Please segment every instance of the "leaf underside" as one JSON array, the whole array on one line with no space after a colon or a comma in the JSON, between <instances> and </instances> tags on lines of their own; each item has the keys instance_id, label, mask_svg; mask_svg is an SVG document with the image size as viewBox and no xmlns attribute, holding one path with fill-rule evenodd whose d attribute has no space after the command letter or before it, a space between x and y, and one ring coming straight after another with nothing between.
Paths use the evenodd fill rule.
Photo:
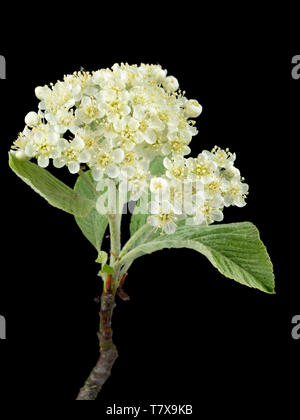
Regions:
<instances>
[{"instance_id":1,"label":"leaf underside","mask_svg":"<svg viewBox=\"0 0 300 420\"><path fill-rule=\"evenodd\" d=\"M90 211L94 205L94 203L88 199L82 197L76 192L59 180L45 169L40 167L36 164L27 160L21 160L17 158L11 153L9 153L9 166L24 182L53 206L71 214L81 216L86 216Z\"/></svg>"},{"instance_id":2,"label":"leaf underside","mask_svg":"<svg viewBox=\"0 0 300 420\"><path fill-rule=\"evenodd\" d=\"M183 226L178 228L174 234L157 236L131 250L127 256L127 258L135 259L143 255L165 248L188 248L193 249L206 256L211 263L224 275L244 285L258 289L268 293L274 293L274 277L272 264L263 243L261 242L257 228L252 223L246 222L241 223L225 224L206 226Z\"/></svg>"},{"instance_id":3,"label":"leaf underside","mask_svg":"<svg viewBox=\"0 0 300 420\"><path fill-rule=\"evenodd\" d=\"M166 169L163 164L164 156L156 156L151 162L149 168L151 175L160 177L161 176L166 172Z\"/></svg>"}]
</instances>

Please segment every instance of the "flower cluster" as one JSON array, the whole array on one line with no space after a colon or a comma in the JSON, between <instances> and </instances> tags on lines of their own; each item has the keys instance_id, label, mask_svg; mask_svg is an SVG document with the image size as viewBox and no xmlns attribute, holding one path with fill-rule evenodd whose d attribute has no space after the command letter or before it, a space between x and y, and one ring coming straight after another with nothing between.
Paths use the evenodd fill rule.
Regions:
<instances>
[{"instance_id":1,"label":"flower cluster","mask_svg":"<svg viewBox=\"0 0 300 420\"><path fill-rule=\"evenodd\" d=\"M230 153L228 149L223 150L215 146L211 152L205 150L195 158L186 158L175 156L170 158L166 157L163 162L167 173L162 177L151 178L150 187L152 200L150 204L150 224L161 228L167 233L174 233L178 222L184 218L186 224L210 224L215 221L223 221L223 208L232 205L242 207L246 204L245 199L248 192L248 185L242 182L239 170L234 167L235 155Z\"/></svg>"},{"instance_id":2,"label":"flower cluster","mask_svg":"<svg viewBox=\"0 0 300 420\"><path fill-rule=\"evenodd\" d=\"M85 164L90 168L94 180L101 182L106 179L113 179L120 190L125 184L129 194L127 199L137 201L148 189L155 195L151 205L149 222L168 233L175 231L177 221L185 217L189 223L210 223L223 219L222 210L224 206L234 205L241 206L245 204L244 198L247 191L247 185L243 184L239 172L233 165L235 156L216 147L211 153L205 151L196 158L185 158L190 152L189 144L197 132L194 119L201 114L202 106L195 100L190 100L185 97L185 92L181 92L176 78L168 75L159 65L131 65L123 64L116 64L110 69L102 69L95 72L78 72L65 76L63 80L49 86L37 87L34 92L40 101L38 112L29 112L25 118L26 125L13 145L14 152L19 159L27 159L36 158L39 166L46 168L52 158L54 167L60 168L66 166L73 175L79 172L81 164ZM149 170L149 165L157 156L161 156L166 170L162 177L153 177ZM184 211L179 214L179 203L183 197L185 202ZM191 193L186 200L186 191L190 187Z\"/></svg>"}]
</instances>

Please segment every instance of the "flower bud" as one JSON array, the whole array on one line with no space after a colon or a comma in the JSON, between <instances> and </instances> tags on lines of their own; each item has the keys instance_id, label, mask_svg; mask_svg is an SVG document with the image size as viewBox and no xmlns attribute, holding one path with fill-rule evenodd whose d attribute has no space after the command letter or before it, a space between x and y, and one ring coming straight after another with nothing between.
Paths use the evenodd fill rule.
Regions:
<instances>
[{"instance_id":1,"label":"flower bud","mask_svg":"<svg viewBox=\"0 0 300 420\"><path fill-rule=\"evenodd\" d=\"M42 100L44 96L45 89L43 87L39 86L35 88L35 94L38 99Z\"/></svg>"},{"instance_id":2,"label":"flower bud","mask_svg":"<svg viewBox=\"0 0 300 420\"><path fill-rule=\"evenodd\" d=\"M155 75L155 79L157 83L163 83L166 78L166 76L167 72L164 70L160 69L156 71Z\"/></svg>"},{"instance_id":3,"label":"flower bud","mask_svg":"<svg viewBox=\"0 0 300 420\"><path fill-rule=\"evenodd\" d=\"M165 80L163 84L164 87L166 91L171 92L173 92L177 90L179 86L178 80L174 77L172 76L168 76Z\"/></svg>"},{"instance_id":4,"label":"flower bud","mask_svg":"<svg viewBox=\"0 0 300 420\"><path fill-rule=\"evenodd\" d=\"M197 100L189 100L185 103L184 108L185 106L185 115L189 118L194 118L198 117L201 113L202 111L202 107L198 102Z\"/></svg>"},{"instance_id":5,"label":"flower bud","mask_svg":"<svg viewBox=\"0 0 300 420\"><path fill-rule=\"evenodd\" d=\"M30 127L33 127L39 124L40 120L40 119L37 113L32 111L33 112L30 112L26 115L25 120L26 125Z\"/></svg>"}]
</instances>

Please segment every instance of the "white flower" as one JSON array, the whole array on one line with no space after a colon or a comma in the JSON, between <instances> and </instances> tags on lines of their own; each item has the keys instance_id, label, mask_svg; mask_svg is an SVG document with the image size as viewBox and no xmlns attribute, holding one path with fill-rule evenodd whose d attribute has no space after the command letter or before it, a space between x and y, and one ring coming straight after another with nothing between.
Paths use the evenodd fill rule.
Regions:
<instances>
[{"instance_id":1,"label":"white flower","mask_svg":"<svg viewBox=\"0 0 300 420\"><path fill-rule=\"evenodd\" d=\"M224 197L224 203L226 207L230 206L231 205L235 205L239 207L242 207L246 205L245 198L248 192L249 186L246 184L236 180L232 180L229 184L228 187L225 192Z\"/></svg>"},{"instance_id":2,"label":"white flower","mask_svg":"<svg viewBox=\"0 0 300 420\"><path fill-rule=\"evenodd\" d=\"M171 234L175 232L176 228L176 222L177 218L174 212L170 203L165 201L160 204L156 202L151 202L149 206L149 210L152 215L148 217L148 223L157 228L161 228L163 232L167 234Z\"/></svg>"},{"instance_id":3,"label":"white flower","mask_svg":"<svg viewBox=\"0 0 300 420\"><path fill-rule=\"evenodd\" d=\"M95 119L103 117L104 114L103 111L101 112L95 100L91 99L90 97L84 96L81 102L80 107L76 110L75 114L78 119L87 124L91 123Z\"/></svg>"},{"instance_id":4,"label":"white flower","mask_svg":"<svg viewBox=\"0 0 300 420\"><path fill-rule=\"evenodd\" d=\"M43 125L39 130L33 131L28 135L28 141L25 148L25 154L29 157L37 157L38 165L45 168L49 165L50 158L54 159L59 155L59 151L57 146L59 139L58 135L47 125Z\"/></svg>"},{"instance_id":5,"label":"white flower","mask_svg":"<svg viewBox=\"0 0 300 420\"><path fill-rule=\"evenodd\" d=\"M171 179L175 179L183 181L184 180L186 175L186 171L185 160L181 157L176 157L171 160L169 158L165 158L163 162L164 165L167 170L166 172L166 176Z\"/></svg>"},{"instance_id":6,"label":"white flower","mask_svg":"<svg viewBox=\"0 0 300 420\"><path fill-rule=\"evenodd\" d=\"M61 152L60 156L54 159L53 163L55 167L60 168L67 164L68 170L69 168L70 173L74 174L79 172L80 168L80 163L84 161L84 142L77 136L73 141L69 142L65 139L61 139L59 145Z\"/></svg>"},{"instance_id":7,"label":"white flower","mask_svg":"<svg viewBox=\"0 0 300 420\"><path fill-rule=\"evenodd\" d=\"M98 181L103 177L104 173L110 177L115 178L119 176L120 172L120 167L118 166L123 160L125 155L123 150L119 148L109 152L108 148L100 150L97 154L94 155L94 159L92 171L93 178Z\"/></svg>"},{"instance_id":8,"label":"white flower","mask_svg":"<svg viewBox=\"0 0 300 420\"><path fill-rule=\"evenodd\" d=\"M168 189L168 183L166 179L159 177L154 177L156 178L152 178L150 182L150 190L152 193L156 193L163 192L167 187Z\"/></svg>"},{"instance_id":9,"label":"white flower","mask_svg":"<svg viewBox=\"0 0 300 420\"><path fill-rule=\"evenodd\" d=\"M235 160L236 156L230 152L229 153L229 149L224 150L220 149L217 145L212 150L212 152L204 151L201 153L204 155L215 162L219 167L225 169L229 169L233 168L233 163Z\"/></svg>"},{"instance_id":10,"label":"white flower","mask_svg":"<svg viewBox=\"0 0 300 420\"><path fill-rule=\"evenodd\" d=\"M179 155L184 156L190 153L191 151L190 147L186 145L186 140L175 137L170 141L168 142L163 145L162 150L163 155L168 155L172 153L174 156Z\"/></svg>"},{"instance_id":11,"label":"white flower","mask_svg":"<svg viewBox=\"0 0 300 420\"><path fill-rule=\"evenodd\" d=\"M202 153L203 154L199 154L197 158L187 158L186 165L188 169L188 179L195 180L200 180L204 183L208 183L214 180L214 177L217 166L208 156Z\"/></svg>"},{"instance_id":12,"label":"white flower","mask_svg":"<svg viewBox=\"0 0 300 420\"><path fill-rule=\"evenodd\" d=\"M204 189L205 195L208 199L213 200L217 200L222 203L223 203L223 199L224 191L226 190L227 184L222 177L216 176L214 176L210 182L206 183L204 183Z\"/></svg>"},{"instance_id":13,"label":"white flower","mask_svg":"<svg viewBox=\"0 0 300 420\"><path fill-rule=\"evenodd\" d=\"M51 115L51 114L46 115L47 120L53 124L55 131L61 134L65 133L68 130L72 131L70 132L74 132L78 129L75 123L76 119L72 111L70 111L66 109L59 109L55 115Z\"/></svg>"},{"instance_id":14,"label":"white flower","mask_svg":"<svg viewBox=\"0 0 300 420\"><path fill-rule=\"evenodd\" d=\"M219 222L223 220L223 214L221 210L216 207L212 206L214 205L208 201L206 203L200 206L196 209L195 215L193 219L194 224L198 225L205 224L210 224L214 222L214 221L218 221Z\"/></svg>"}]
</instances>

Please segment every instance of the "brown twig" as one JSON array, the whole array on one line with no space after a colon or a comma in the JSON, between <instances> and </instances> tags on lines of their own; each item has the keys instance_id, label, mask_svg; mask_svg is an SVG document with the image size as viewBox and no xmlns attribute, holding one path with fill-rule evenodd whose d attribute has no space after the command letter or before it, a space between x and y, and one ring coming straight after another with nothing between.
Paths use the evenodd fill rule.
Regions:
<instances>
[{"instance_id":1,"label":"brown twig","mask_svg":"<svg viewBox=\"0 0 300 420\"><path fill-rule=\"evenodd\" d=\"M117 290L117 293L120 298L125 301L129 301L130 300L130 296L123 290L123 286L127 275L127 273L124 273L120 282L120 284Z\"/></svg>"},{"instance_id":2,"label":"brown twig","mask_svg":"<svg viewBox=\"0 0 300 420\"><path fill-rule=\"evenodd\" d=\"M107 274L107 276L105 286L105 291L108 293L112 293L112 276L111 274Z\"/></svg>"},{"instance_id":3,"label":"brown twig","mask_svg":"<svg viewBox=\"0 0 300 420\"><path fill-rule=\"evenodd\" d=\"M101 388L111 374L111 370L114 363L118 356L118 353L112 339L113 332L111 327L112 315L115 304L115 296L111 293L103 292L101 299L100 322L99 340L100 344L100 356L96 364L78 395L76 400L95 400Z\"/></svg>"}]
</instances>

